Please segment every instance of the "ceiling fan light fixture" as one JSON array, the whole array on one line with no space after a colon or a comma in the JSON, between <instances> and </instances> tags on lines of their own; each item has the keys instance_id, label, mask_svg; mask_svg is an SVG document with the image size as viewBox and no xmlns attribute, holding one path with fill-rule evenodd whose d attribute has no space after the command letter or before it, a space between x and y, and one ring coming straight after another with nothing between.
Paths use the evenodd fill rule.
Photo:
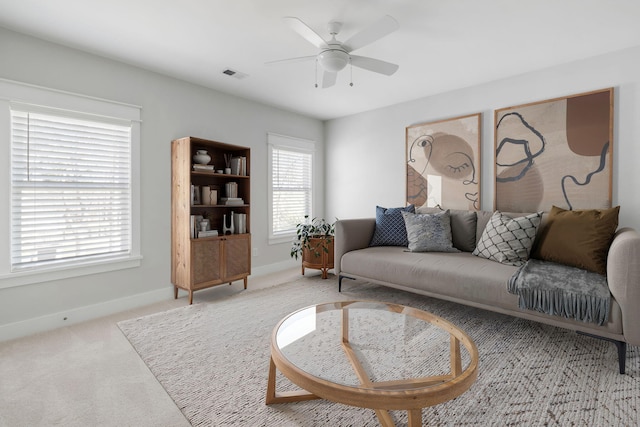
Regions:
<instances>
[{"instance_id":1,"label":"ceiling fan light fixture","mask_svg":"<svg viewBox=\"0 0 640 427\"><path fill-rule=\"evenodd\" d=\"M337 49L332 49L321 52L318 56L318 61L325 70L329 72L336 72L340 71L345 68L349 61L349 55L345 51Z\"/></svg>"}]
</instances>

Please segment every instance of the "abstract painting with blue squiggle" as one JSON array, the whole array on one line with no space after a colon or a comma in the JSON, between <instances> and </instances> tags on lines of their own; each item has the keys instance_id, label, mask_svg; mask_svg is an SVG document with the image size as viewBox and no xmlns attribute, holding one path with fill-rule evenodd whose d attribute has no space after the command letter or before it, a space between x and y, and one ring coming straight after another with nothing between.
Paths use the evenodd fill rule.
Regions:
<instances>
[{"instance_id":1,"label":"abstract painting with blue squiggle","mask_svg":"<svg viewBox=\"0 0 640 427\"><path fill-rule=\"evenodd\" d=\"M496 209L503 211L521 212L549 211L553 205L566 209L607 208L611 206L612 164L613 88L594 92L497 110L495 116L495 135Z\"/></svg>"}]
</instances>

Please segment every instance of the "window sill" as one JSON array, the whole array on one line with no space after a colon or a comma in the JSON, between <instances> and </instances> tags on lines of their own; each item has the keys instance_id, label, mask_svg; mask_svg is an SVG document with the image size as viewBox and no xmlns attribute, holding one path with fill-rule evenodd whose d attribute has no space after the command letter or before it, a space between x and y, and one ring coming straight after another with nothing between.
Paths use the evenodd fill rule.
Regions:
<instances>
[{"instance_id":1,"label":"window sill","mask_svg":"<svg viewBox=\"0 0 640 427\"><path fill-rule=\"evenodd\" d=\"M296 235L297 234L293 233L291 234L274 237L273 236L268 238L268 243L269 245L273 245L285 243L291 243L296 236Z\"/></svg>"},{"instance_id":2,"label":"window sill","mask_svg":"<svg viewBox=\"0 0 640 427\"><path fill-rule=\"evenodd\" d=\"M0 289L8 288L51 281L83 276L87 275L103 273L125 269L139 267L143 257L139 255L123 258L98 261L70 266L41 269L34 271L24 271L9 273L0 275Z\"/></svg>"}]
</instances>

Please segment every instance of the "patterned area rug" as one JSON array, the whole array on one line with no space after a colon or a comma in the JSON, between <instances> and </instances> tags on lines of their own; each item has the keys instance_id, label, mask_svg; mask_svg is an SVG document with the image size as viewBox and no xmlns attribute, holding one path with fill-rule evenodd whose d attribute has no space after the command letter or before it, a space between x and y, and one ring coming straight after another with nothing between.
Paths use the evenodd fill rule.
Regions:
<instances>
[{"instance_id":1,"label":"patterned area rug","mask_svg":"<svg viewBox=\"0 0 640 427\"><path fill-rule=\"evenodd\" d=\"M265 406L265 397L269 360L269 341L272 330L279 320L291 312L312 304L342 300L366 299L398 303L423 309L445 318L464 330L476 342L480 357L478 379L467 392L452 401L422 410L423 425L527 425L531 426L564 425L602 426L607 425L638 425L640 398L640 347L628 346L626 375L618 374L617 353L613 344L554 327L362 282L345 281L342 294L337 292L337 279L321 280L317 275L262 290L248 290L212 303L197 304L118 323L119 327L176 404L194 426L375 426L379 424L373 411L320 400ZM406 411L391 411L397 425L407 425ZM278 389L284 389L288 381L281 376L277 379Z\"/></svg>"}]
</instances>

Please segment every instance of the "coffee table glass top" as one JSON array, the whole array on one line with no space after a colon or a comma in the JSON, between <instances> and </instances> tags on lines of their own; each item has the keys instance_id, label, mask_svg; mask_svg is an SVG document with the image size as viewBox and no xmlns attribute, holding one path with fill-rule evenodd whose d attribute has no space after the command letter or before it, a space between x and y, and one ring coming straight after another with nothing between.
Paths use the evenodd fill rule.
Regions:
<instances>
[{"instance_id":1,"label":"coffee table glass top","mask_svg":"<svg viewBox=\"0 0 640 427\"><path fill-rule=\"evenodd\" d=\"M459 329L447 321L429 313L400 305L365 301L352 301L316 305L299 310L284 318L274 331L272 346L292 366L309 375L332 383L363 390L380 390L391 391L414 390L437 387L477 369L477 351L472 341Z\"/></svg>"}]
</instances>

